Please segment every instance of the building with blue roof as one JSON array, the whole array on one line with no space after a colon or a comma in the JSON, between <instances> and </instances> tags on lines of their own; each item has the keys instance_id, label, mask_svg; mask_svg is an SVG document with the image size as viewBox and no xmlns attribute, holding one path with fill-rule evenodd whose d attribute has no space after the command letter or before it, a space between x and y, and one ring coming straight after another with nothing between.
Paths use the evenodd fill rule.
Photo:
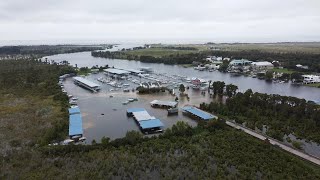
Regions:
<instances>
[{"instance_id":1,"label":"building with blue roof","mask_svg":"<svg viewBox=\"0 0 320 180\"><path fill-rule=\"evenodd\" d=\"M218 119L218 117L216 116L201 110L195 107L191 106L186 106L182 108L184 114L190 115L190 116L198 118L202 120L209 121L207 120Z\"/></svg>"},{"instance_id":2,"label":"building with blue roof","mask_svg":"<svg viewBox=\"0 0 320 180\"><path fill-rule=\"evenodd\" d=\"M140 126L141 129L145 130L150 129L163 127L164 126L162 122L158 119L149 119L151 120L140 121L138 122Z\"/></svg>"},{"instance_id":3,"label":"building with blue roof","mask_svg":"<svg viewBox=\"0 0 320 180\"><path fill-rule=\"evenodd\" d=\"M73 114L69 116L69 135L71 139L72 137L73 136L81 136L81 138L83 134L82 119L81 114Z\"/></svg>"},{"instance_id":4,"label":"building with blue roof","mask_svg":"<svg viewBox=\"0 0 320 180\"><path fill-rule=\"evenodd\" d=\"M131 108L127 109L127 116L133 116L133 112L136 112L147 111L143 108Z\"/></svg>"},{"instance_id":5,"label":"building with blue roof","mask_svg":"<svg viewBox=\"0 0 320 180\"><path fill-rule=\"evenodd\" d=\"M69 115L76 114L80 114L80 111L79 107L72 107L74 108L69 108Z\"/></svg>"},{"instance_id":6,"label":"building with blue roof","mask_svg":"<svg viewBox=\"0 0 320 180\"><path fill-rule=\"evenodd\" d=\"M163 132L162 127L164 127L163 122L162 124L161 120L157 119L154 117L149 115L149 113L143 108L130 108L128 109L127 110L127 116L129 116L133 117L136 122L139 126L142 132L146 134L158 132Z\"/></svg>"}]
</instances>

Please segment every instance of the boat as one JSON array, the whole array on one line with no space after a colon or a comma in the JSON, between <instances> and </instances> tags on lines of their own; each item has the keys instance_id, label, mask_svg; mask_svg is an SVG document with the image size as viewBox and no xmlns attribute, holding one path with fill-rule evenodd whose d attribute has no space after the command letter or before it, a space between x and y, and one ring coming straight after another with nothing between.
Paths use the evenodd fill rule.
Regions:
<instances>
[{"instance_id":1,"label":"boat","mask_svg":"<svg viewBox=\"0 0 320 180\"><path fill-rule=\"evenodd\" d=\"M135 99L133 98L129 98L128 101L131 102L135 101Z\"/></svg>"},{"instance_id":2,"label":"boat","mask_svg":"<svg viewBox=\"0 0 320 180\"><path fill-rule=\"evenodd\" d=\"M122 102L123 105L127 105L129 102L130 101L126 101Z\"/></svg>"},{"instance_id":3,"label":"boat","mask_svg":"<svg viewBox=\"0 0 320 180\"><path fill-rule=\"evenodd\" d=\"M74 142L75 141L71 139L67 139L63 141L63 144L66 145L70 144Z\"/></svg>"},{"instance_id":4,"label":"boat","mask_svg":"<svg viewBox=\"0 0 320 180\"><path fill-rule=\"evenodd\" d=\"M77 102L72 100L68 102L70 103L68 104L73 105L77 105Z\"/></svg>"},{"instance_id":5,"label":"boat","mask_svg":"<svg viewBox=\"0 0 320 180\"><path fill-rule=\"evenodd\" d=\"M177 114L179 109L177 108L171 108L166 111L168 111L168 115L173 114Z\"/></svg>"},{"instance_id":6,"label":"boat","mask_svg":"<svg viewBox=\"0 0 320 180\"><path fill-rule=\"evenodd\" d=\"M80 137L79 140L80 141L82 142L86 140L86 137Z\"/></svg>"},{"instance_id":7,"label":"boat","mask_svg":"<svg viewBox=\"0 0 320 180\"><path fill-rule=\"evenodd\" d=\"M128 84L123 84L123 86L127 87L131 85Z\"/></svg>"},{"instance_id":8,"label":"boat","mask_svg":"<svg viewBox=\"0 0 320 180\"><path fill-rule=\"evenodd\" d=\"M71 100L74 101L78 100L78 98L76 97L72 97Z\"/></svg>"}]
</instances>

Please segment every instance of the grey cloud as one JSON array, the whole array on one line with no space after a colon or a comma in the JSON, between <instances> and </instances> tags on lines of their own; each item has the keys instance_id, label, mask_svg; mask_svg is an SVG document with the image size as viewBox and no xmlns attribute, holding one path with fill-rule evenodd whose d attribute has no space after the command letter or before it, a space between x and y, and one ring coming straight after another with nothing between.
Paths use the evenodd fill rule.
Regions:
<instances>
[{"instance_id":1,"label":"grey cloud","mask_svg":"<svg viewBox=\"0 0 320 180\"><path fill-rule=\"evenodd\" d=\"M309 0L305 1L299 0L222 0L163 0L159 1L143 0L95 0L91 1L83 0L11 0L0 2L0 32L5 35L0 38L7 39L35 39L66 38L141 38L201 38L227 40L234 39L235 41L239 40L254 39L258 40L272 39L272 41L283 40L310 40L308 39L320 40L319 32L320 28L319 20L320 16L320 1L316 0Z\"/></svg>"}]
</instances>

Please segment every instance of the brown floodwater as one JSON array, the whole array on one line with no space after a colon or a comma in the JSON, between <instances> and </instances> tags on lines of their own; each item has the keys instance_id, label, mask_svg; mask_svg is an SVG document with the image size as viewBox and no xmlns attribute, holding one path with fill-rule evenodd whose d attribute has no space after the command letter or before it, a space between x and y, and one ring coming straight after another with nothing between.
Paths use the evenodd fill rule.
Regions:
<instances>
[{"instance_id":1,"label":"brown floodwater","mask_svg":"<svg viewBox=\"0 0 320 180\"><path fill-rule=\"evenodd\" d=\"M126 115L126 110L129 108L145 108L149 114L161 120L164 125L164 129L171 127L179 121L183 121L193 126L197 125L196 121L193 120L186 116L182 115L182 111L177 115L173 115L167 116L167 109L153 108L150 106L150 102L156 99L159 100L174 101L176 97L167 92L163 92L154 94L140 95L135 92L123 92L123 88L117 91L110 91L110 89L115 89L109 85L101 83L96 80L99 77L105 77L105 75L101 73L97 74L92 74L86 77L88 79L96 83L101 85L101 91L97 93L92 93L92 92L74 84L72 78L66 79L63 84L66 91L75 97L78 97L78 105L81 111L83 122L84 136L87 137L87 142L89 143L94 139L99 142L103 135L112 139L124 137L127 131L134 130L139 131L138 126L134 120ZM200 103L204 102L208 103L212 101L208 94L202 95L200 91L191 88L184 93L188 93L190 100L188 101L186 97L182 97L178 96L179 100L178 107L182 107L185 105L195 105L199 106ZM126 105L121 104L129 98L138 98L138 101L132 102ZM129 81L124 80L121 82L130 84L130 89L134 88L138 85L135 85ZM175 92L178 92L177 88Z\"/></svg>"}]
</instances>

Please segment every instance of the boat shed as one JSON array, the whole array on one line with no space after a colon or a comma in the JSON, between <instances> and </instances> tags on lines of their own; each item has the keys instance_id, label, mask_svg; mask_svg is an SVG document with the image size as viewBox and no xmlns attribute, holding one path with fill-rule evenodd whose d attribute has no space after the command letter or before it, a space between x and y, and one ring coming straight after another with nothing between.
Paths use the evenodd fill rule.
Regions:
<instances>
[{"instance_id":1,"label":"boat shed","mask_svg":"<svg viewBox=\"0 0 320 180\"><path fill-rule=\"evenodd\" d=\"M69 135L71 139L74 136L78 136L82 137L83 133L82 123L82 119L81 114L73 114L69 116Z\"/></svg>"},{"instance_id":2,"label":"boat shed","mask_svg":"<svg viewBox=\"0 0 320 180\"><path fill-rule=\"evenodd\" d=\"M199 119L207 121L210 120L214 119L218 119L218 117L206 112L199 109L195 107L191 106L186 106L182 108L183 112L186 114Z\"/></svg>"},{"instance_id":3,"label":"boat shed","mask_svg":"<svg viewBox=\"0 0 320 180\"><path fill-rule=\"evenodd\" d=\"M143 128L143 130L150 129L159 127L163 127L164 126L162 122L158 119L152 119L150 120L144 121L140 121L139 124L142 130Z\"/></svg>"},{"instance_id":4,"label":"boat shed","mask_svg":"<svg viewBox=\"0 0 320 180\"><path fill-rule=\"evenodd\" d=\"M81 77L74 77L73 79L75 84L76 84L83 87L88 89L92 91L96 91L100 90L100 85L97 84Z\"/></svg>"},{"instance_id":5,"label":"boat shed","mask_svg":"<svg viewBox=\"0 0 320 180\"><path fill-rule=\"evenodd\" d=\"M80 110L79 107L75 107L73 108L69 108L69 115L76 114L80 114Z\"/></svg>"},{"instance_id":6,"label":"boat shed","mask_svg":"<svg viewBox=\"0 0 320 180\"><path fill-rule=\"evenodd\" d=\"M162 122L149 114L145 109L141 108L129 108L131 109L127 109L127 115L129 116L133 116L135 120L142 132L147 134L151 133L160 132L164 131L162 129L163 125L164 126Z\"/></svg>"},{"instance_id":7,"label":"boat shed","mask_svg":"<svg viewBox=\"0 0 320 180\"><path fill-rule=\"evenodd\" d=\"M135 75L141 74L145 72L140 70L134 69L120 69L122 70L130 72L130 74Z\"/></svg>"},{"instance_id":8,"label":"boat shed","mask_svg":"<svg viewBox=\"0 0 320 180\"><path fill-rule=\"evenodd\" d=\"M125 70L118 69L112 68L108 68L110 69L104 69L104 72L108 73L110 75L117 75L122 76L130 74L130 72Z\"/></svg>"},{"instance_id":9,"label":"boat shed","mask_svg":"<svg viewBox=\"0 0 320 180\"><path fill-rule=\"evenodd\" d=\"M150 103L152 107L169 108L174 108L176 107L178 103L174 101L167 101L154 100L151 102Z\"/></svg>"},{"instance_id":10,"label":"boat shed","mask_svg":"<svg viewBox=\"0 0 320 180\"><path fill-rule=\"evenodd\" d=\"M130 108L128 109L127 110L127 115L129 116L133 116L133 112L136 112L147 111L143 108Z\"/></svg>"},{"instance_id":11,"label":"boat shed","mask_svg":"<svg viewBox=\"0 0 320 180\"><path fill-rule=\"evenodd\" d=\"M150 114L146 111L140 111L138 112L134 112L132 113L134 118L139 122L142 121L150 120L151 119L155 119L155 117L148 115Z\"/></svg>"}]
</instances>

